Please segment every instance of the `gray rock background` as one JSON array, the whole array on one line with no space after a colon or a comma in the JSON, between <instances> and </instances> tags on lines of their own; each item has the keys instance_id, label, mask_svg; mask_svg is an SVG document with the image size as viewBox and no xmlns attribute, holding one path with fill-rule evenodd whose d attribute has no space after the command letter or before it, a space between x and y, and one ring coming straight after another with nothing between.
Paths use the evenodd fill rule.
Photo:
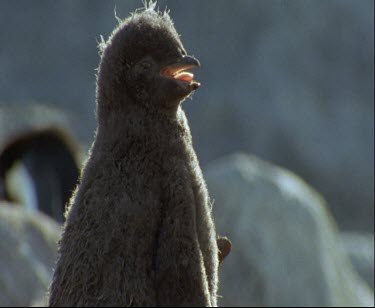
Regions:
<instances>
[{"instance_id":1,"label":"gray rock background","mask_svg":"<svg viewBox=\"0 0 375 308\"><path fill-rule=\"evenodd\" d=\"M71 114L63 109L56 106L42 104L28 100L22 105L18 104L6 105L0 107L0 148L13 136L38 128L40 129L53 126L54 127L60 127L69 132L70 128L72 127L73 123L77 121L73 114ZM72 132L70 132L71 136Z\"/></svg>"},{"instance_id":2,"label":"gray rock background","mask_svg":"<svg viewBox=\"0 0 375 308\"><path fill-rule=\"evenodd\" d=\"M37 302L41 303L52 278L52 269L54 265L56 257L56 243L60 236L60 231L61 227L54 221L42 214L38 213L30 213L26 211L18 205L0 202L0 307L15 307L29 306Z\"/></svg>"},{"instance_id":3,"label":"gray rock background","mask_svg":"<svg viewBox=\"0 0 375 308\"><path fill-rule=\"evenodd\" d=\"M241 0L231 1L165 1L158 1L161 7L168 6L186 48L200 59L204 68L196 73L203 86L195 93L193 101L187 100L184 105L187 111L197 152L203 166L214 159L239 150L252 153L294 171L324 195L340 227L348 231L357 230L373 233L374 135L373 127L374 95L373 88L374 74L374 4L372 0L282 1ZM73 118L72 129L87 147L91 142L95 125L94 108L95 72L99 59L96 47L100 33L107 37L115 25L114 7L120 17L127 17L128 13L141 5L141 1L126 1L72 0L51 2L40 0L32 1L19 0L0 2L0 106L27 106L30 99L63 109Z\"/></svg>"},{"instance_id":4,"label":"gray rock background","mask_svg":"<svg viewBox=\"0 0 375 308\"><path fill-rule=\"evenodd\" d=\"M347 232L341 233L341 238L344 248L351 260L351 262L357 271L366 282L370 286L374 289L374 235L369 233Z\"/></svg>"},{"instance_id":5,"label":"gray rock background","mask_svg":"<svg viewBox=\"0 0 375 308\"><path fill-rule=\"evenodd\" d=\"M373 291L362 281L354 270L344 249L336 226L322 197L302 180L290 172L270 164L255 157L242 154L236 154L218 160L210 164L205 171L206 180L212 197L216 200L213 211L219 233L224 232L232 240L232 252L222 263L220 271L220 293L223 297L219 304L226 307L240 306L279 307L300 307L313 306L317 307L374 306Z\"/></svg>"}]
</instances>

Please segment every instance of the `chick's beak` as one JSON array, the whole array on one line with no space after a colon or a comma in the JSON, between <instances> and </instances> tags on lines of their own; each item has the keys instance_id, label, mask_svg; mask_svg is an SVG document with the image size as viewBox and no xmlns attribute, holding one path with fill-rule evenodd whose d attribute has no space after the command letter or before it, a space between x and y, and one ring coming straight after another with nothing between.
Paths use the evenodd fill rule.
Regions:
<instances>
[{"instance_id":1,"label":"chick's beak","mask_svg":"<svg viewBox=\"0 0 375 308\"><path fill-rule=\"evenodd\" d=\"M187 55L183 56L175 62L162 68L160 72L161 75L167 77L186 82L190 83L193 87L195 89L199 87L201 83L194 81L194 74L186 70L195 67L201 67L200 63L195 57Z\"/></svg>"},{"instance_id":2,"label":"chick's beak","mask_svg":"<svg viewBox=\"0 0 375 308\"><path fill-rule=\"evenodd\" d=\"M176 65L180 64L183 65L187 65L191 67L201 67L200 63L195 57L187 55L184 55L176 64Z\"/></svg>"}]
</instances>

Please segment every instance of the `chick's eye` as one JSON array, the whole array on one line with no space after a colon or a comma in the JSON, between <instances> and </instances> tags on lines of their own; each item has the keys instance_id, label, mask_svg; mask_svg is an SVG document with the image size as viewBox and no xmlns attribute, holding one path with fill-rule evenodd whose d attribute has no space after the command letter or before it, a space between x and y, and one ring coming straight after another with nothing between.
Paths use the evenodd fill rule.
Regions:
<instances>
[{"instance_id":1,"label":"chick's eye","mask_svg":"<svg viewBox=\"0 0 375 308\"><path fill-rule=\"evenodd\" d=\"M150 69L152 65L151 64L149 61L142 61L141 63L141 67L145 70L146 70Z\"/></svg>"}]
</instances>

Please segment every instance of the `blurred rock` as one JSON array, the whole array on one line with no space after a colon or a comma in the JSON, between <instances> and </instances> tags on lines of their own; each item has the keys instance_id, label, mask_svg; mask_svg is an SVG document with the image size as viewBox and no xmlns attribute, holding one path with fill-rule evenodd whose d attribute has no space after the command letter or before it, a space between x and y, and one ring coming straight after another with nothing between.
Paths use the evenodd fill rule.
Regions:
<instances>
[{"instance_id":1,"label":"blurred rock","mask_svg":"<svg viewBox=\"0 0 375 308\"><path fill-rule=\"evenodd\" d=\"M373 306L373 293L354 271L341 245L335 224L330 215L322 198L302 180L290 172L272 165L255 157L242 154L237 154L214 161L204 170L211 197L215 200L214 211L218 232L228 236L233 243L232 252L222 263L220 273L220 293L224 297L219 304L223 306Z\"/></svg>"},{"instance_id":2,"label":"blurred rock","mask_svg":"<svg viewBox=\"0 0 375 308\"><path fill-rule=\"evenodd\" d=\"M62 127L66 130L71 128L73 123L77 121L77 117L71 113L68 112L62 108L39 103L32 101L27 101L23 107L21 103L12 105L8 104L0 103L0 149L7 140L15 135L18 135L36 129L40 129L48 127Z\"/></svg>"},{"instance_id":3,"label":"blurred rock","mask_svg":"<svg viewBox=\"0 0 375 308\"><path fill-rule=\"evenodd\" d=\"M370 234L350 232L346 232L340 235L344 246L349 255L349 256L354 267L363 279L374 289L374 235Z\"/></svg>"},{"instance_id":4,"label":"blurred rock","mask_svg":"<svg viewBox=\"0 0 375 308\"><path fill-rule=\"evenodd\" d=\"M0 306L29 306L43 298L52 278L52 270L56 257L56 244L60 235L60 227L51 219L39 213L30 213L15 205L2 202L0 206Z\"/></svg>"}]
</instances>

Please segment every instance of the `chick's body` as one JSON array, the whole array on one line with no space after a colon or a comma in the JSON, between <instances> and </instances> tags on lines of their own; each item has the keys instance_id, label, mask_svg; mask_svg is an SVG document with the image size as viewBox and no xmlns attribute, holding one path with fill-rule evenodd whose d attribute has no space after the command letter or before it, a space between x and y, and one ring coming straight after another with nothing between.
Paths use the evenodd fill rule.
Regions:
<instances>
[{"instance_id":1,"label":"chick's body","mask_svg":"<svg viewBox=\"0 0 375 308\"><path fill-rule=\"evenodd\" d=\"M211 206L205 183L193 148L189 126L180 104L183 99L199 86L188 73L179 73L184 68L200 65L195 58L187 56L168 15L148 9L134 15L120 24L104 47L98 76L97 97L98 131L76 192L72 199L59 248L59 257L50 291L49 306L216 306L218 255L215 230L211 214Z\"/></svg>"}]
</instances>

